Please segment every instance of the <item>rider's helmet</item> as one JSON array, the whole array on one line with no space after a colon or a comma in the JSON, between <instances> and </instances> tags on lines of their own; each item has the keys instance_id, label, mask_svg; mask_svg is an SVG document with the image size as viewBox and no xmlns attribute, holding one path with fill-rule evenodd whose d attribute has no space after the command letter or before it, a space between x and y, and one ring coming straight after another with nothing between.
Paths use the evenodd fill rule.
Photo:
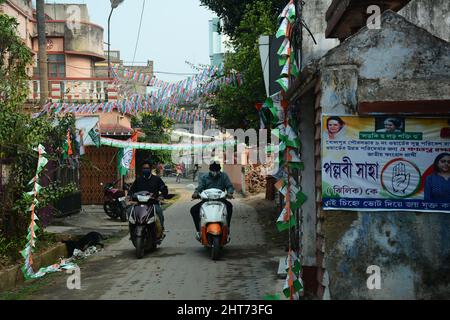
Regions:
<instances>
[{"instance_id":1,"label":"rider's helmet","mask_svg":"<svg viewBox=\"0 0 450 320\"><path fill-rule=\"evenodd\" d=\"M217 177L221 170L222 169L220 164L214 161L214 162L211 163L209 169L210 171L210 175L213 177Z\"/></svg>"}]
</instances>

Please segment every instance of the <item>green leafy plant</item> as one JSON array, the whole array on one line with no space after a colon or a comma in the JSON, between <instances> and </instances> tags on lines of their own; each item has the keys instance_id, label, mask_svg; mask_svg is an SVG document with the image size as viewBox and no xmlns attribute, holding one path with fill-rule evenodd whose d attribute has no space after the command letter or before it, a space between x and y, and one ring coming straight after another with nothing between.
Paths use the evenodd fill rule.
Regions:
<instances>
[{"instance_id":1,"label":"green leafy plant","mask_svg":"<svg viewBox=\"0 0 450 320\"><path fill-rule=\"evenodd\" d=\"M38 199L40 208L44 208L48 206L54 206L59 200L64 198L67 196L79 191L78 186L74 183L70 183L64 186L60 186L59 181L51 184L42 190L39 195Z\"/></svg>"},{"instance_id":2,"label":"green leafy plant","mask_svg":"<svg viewBox=\"0 0 450 320\"><path fill-rule=\"evenodd\" d=\"M33 117L25 109L29 76L28 72L32 66L32 52L26 46L20 38L17 30L18 24L15 19L0 13L0 135L0 162L8 163L9 169L8 183L3 187L1 196L0 217L0 232L6 240L24 239L29 222L29 214L27 210L33 201L32 197L23 194L31 190L29 182L35 176L38 157L37 151L32 150L40 144L44 145L48 153L46 157L50 160L54 160L62 164L63 145L67 138L67 132L70 127L72 134L71 139L75 142L75 118L70 115L59 118L45 116L39 117ZM43 170L42 175L48 174L47 170Z\"/></svg>"},{"instance_id":3,"label":"green leafy plant","mask_svg":"<svg viewBox=\"0 0 450 320\"><path fill-rule=\"evenodd\" d=\"M145 137L139 138L139 142L158 143L170 143L171 141L170 132L174 124L174 121L156 113L143 113L136 117L133 117L131 123L133 128L139 128L145 135ZM146 150L139 153L142 158L149 158L155 163L171 163L171 151L148 151Z\"/></svg>"},{"instance_id":4,"label":"green leafy plant","mask_svg":"<svg viewBox=\"0 0 450 320\"><path fill-rule=\"evenodd\" d=\"M255 107L256 103L264 101L266 96L260 58L258 41L261 34L272 34L276 32L277 23L278 4L268 0L260 0L256 1L244 1L238 5L240 9L239 15L240 19L236 21L218 6L225 1L201 1L206 4L226 21L225 26L229 23L228 32L231 37L231 44L235 51L225 55L225 73L236 71L242 75L244 80L243 85L236 87L223 85L217 94L213 95L208 101L211 105L211 112L218 122L219 126L226 128L259 129L259 114Z\"/></svg>"}]
</instances>

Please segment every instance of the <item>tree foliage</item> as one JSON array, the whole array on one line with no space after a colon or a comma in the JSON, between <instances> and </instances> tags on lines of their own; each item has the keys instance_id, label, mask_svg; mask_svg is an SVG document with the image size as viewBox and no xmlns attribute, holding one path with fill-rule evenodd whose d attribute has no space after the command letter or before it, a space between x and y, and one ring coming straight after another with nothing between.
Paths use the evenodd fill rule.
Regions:
<instances>
[{"instance_id":1,"label":"tree foliage","mask_svg":"<svg viewBox=\"0 0 450 320\"><path fill-rule=\"evenodd\" d=\"M173 120L156 113L143 113L136 117L133 117L131 123L133 128L139 128L145 135L145 137L139 139L140 142L157 143L171 143L170 131L174 124ZM161 163L171 163L171 155L170 151L151 151L147 150L145 151L140 151L138 156L151 160L154 164Z\"/></svg>"},{"instance_id":2,"label":"tree foliage","mask_svg":"<svg viewBox=\"0 0 450 320\"><path fill-rule=\"evenodd\" d=\"M241 26L241 21L244 20L248 6L253 6L260 0L200 0L201 4L217 14L217 16L222 20L223 24L221 32L225 33L233 39L239 36L241 32L237 29ZM266 2L265 10L268 15L277 15L288 2L285 0L273 0Z\"/></svg>"},{"instance_id":3,"label":"tree foliage","mask_svg":"<svg viewBox=\"0 0 450 320\"><path fill-rule=\"evenodd\" d=\"M226 54L225 59L225 69L227 73L233 70L239 72L243 77L244 81L243 85L238 87L228 86L222 86L218 93L210 100L212 113L218 121L219 126L227 128L239 128L246 129L259 127L259 116L255 106L256 103L264 101L266 95L259 51L259 36L266 34L272 34L276 31L277 23L277 17L276 10L267 10L273 6L273 2L269 0L258 0L246 5L245 9L241 16L239 24L235 27L234 36L231 42L235 52ZM223 1L215 1L218 3Z\"/></svg>"},{"instance_id":4,"label":"tree foliage","mask_svg":"<svg viewBox=\"0 0 450 320\"><path fill-rule=\"evenodd\" d=\"M56 121L47 117L33 117L24 111L27 93L28 69L32 64L32 53L23 43L17 34L18 23L15 19L0 13L0 147L0 160L3 166L9 167L8 182L2 187L0 213L0 227L3 234L12 237L19 237L25 234L29 217L27 212L32 200L27 198L23 193L29 191L29 181L35 176L38 154L33 149L40 144L46 146L49 159L58 159L69 127L74 131L75 120L70 115Z\"/></svg>"}]
</instances>

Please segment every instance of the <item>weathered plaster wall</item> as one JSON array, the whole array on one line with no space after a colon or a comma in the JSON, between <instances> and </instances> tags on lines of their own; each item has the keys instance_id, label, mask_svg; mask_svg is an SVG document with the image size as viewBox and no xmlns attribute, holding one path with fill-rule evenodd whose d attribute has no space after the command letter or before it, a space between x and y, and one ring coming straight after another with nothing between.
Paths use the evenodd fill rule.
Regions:
<instances>
[{"instance_id":1,"label":"weathered plaster wall","mask_svg":"<svg viewBox=\"0 0 450 320\"><path fill-rule=\"evenodd\" d=\"M104 53L103 48L103 28L97 26L92 24L80 24L80 28L71 29L66 26L65 29L65 41L66 51L84 52L96 54L97 55L103 57Z\"/></svg>"},{"instance_id":2,"label":"weathered plaster wall","mask_svg":"<svg viewBox=\"0 0 450 320\"><path fill-rule=\"evenodd\" d=\"M84 56L66 55L66 77L71 78L92 78L93 74L92 73L92 59L88 56Z\"/></svg>"},{"instance_id":3,"label":"weathered plaster wall","mask_svg":"<svg viewBox=\"0 0 450 320\"><path fill-rule=\"evenodd\" d=\"M47 3L45 6L45 13L50 17L55 20L68 20L71 18L77 18L82 21L89 22L90 20L88 10L88 6L85 4L65 4Z\"/></svg>"},{"instance_id":4,"label":"weathered plaster wall","mask_svg":"<svg viewBox=\"0 0 450 320\"><path fill-rule=\"evenodd\" d=\"M341 212L327 215L325 221L327 270L330 275L330 290L332 299L441 299L450 297L450 214L446 213L375 212L353 213ZM366 272L367 266L376 265L381 268L381 290L368 290L366 283L369 276Z\"/></svg>"},{"instance_id":5,"label":"weathered plaster wall","mask_svg":"<svg viewBox=\"0 0 450 320\"><path fill-rule=\"evenodd\" d=\"M25 0L11 0L12 5L7 2L0 4L0 12L1 12L11 17L15 17L19 25L18 26L18 34L28 47L31 48L32 44L30 38L33 31L32 13L32 8L31 3Z\"/></svg>"},{"instance_id":6,"label":"weathered plaster wall","mask_svg":"<svg viewBox=\"0 0 450 320\"><path fill-rule=\"evenodd\" d=\"M358 89L357 102L380 100L380 95L385 100L395 101L400 100L415 100L450 99L450 44L438 38L432 36L425 30L417 27L391 11L387 11L382 18L382 28L378 30L370 30L364 28L356 34L344 41L342 45L330 51L322 61L321 66L328 69L330 66L353 65L359 69Z\"/></svg>"},{"instance_id":7,"label":"weathered plaster wall","mask_svg":"<svg viewBox=\"0 0 450 320\"><path fill-rule=\"evenodd\" d=\"M415 24L426 29L434 35L450 42L450 1L446 0L412 0L408 5L399 12L399 13Z\"/></svg>"},{"instance_id":8,"label":"weathered plaster wall","mask_svg":"<svg viewBox=\"0 0 450 320\"><path fill-rule=\"evenodd\" d=\"M324 298L339 299L415 299L450 298L450 213L380 212L350 212L346 211L322 212L323 221L317 231L324 235L324 240L316 246L325 252L324 260L319 262L324 268L319 278L324 286ZM364 29L327 54L321 61L321 113L348 115L357 114L356 104L363 97L369 97L380 100L387 99L398 100L423 99L441 99L449 94L438 90L428 90L427 88L445 86L450 76L450 45L426 33L392 12L388 12L383 15L383 29L376 31ZM366 271L371 264L381 267L381 290L369 290L366 284L369 276ZM404 87L398 85L390 90L388 86L399 80ZM421 89L415 92L414 88Z\"/></svg>"},{"instance_id":9,"label":"weathered plaster wall","mask_svg":"<svg viewBox=\"0 0 450 320\"><path fill-rule=\"evenodd\" d=\"M314 37L317 43L317 46L314 42L309 33L305 28L303 31L303 45L302 52L305 65L315 59L321 58L325 54L331 49L335 47L340 43L338 39L325 39L325 32L327 25L325 17L326 12L332 1L333 0L314 0L312 1L306 1L304 7L303 14L303 18Z\"/></svg>"}]
</instances>

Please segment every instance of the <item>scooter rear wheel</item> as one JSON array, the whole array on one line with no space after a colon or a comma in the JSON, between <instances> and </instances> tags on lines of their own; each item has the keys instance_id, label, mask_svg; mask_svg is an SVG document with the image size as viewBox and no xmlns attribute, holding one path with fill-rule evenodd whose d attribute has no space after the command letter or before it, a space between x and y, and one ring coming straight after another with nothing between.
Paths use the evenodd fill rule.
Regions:
<instances>
[{"instance_id":1,"label":"scooter rear wheel","mask_svg":"<svg viewBox=\"0 0 450 320\"><path fill-rule=\"evenodd\" d=\"M114 211L114 209L110 202L104 202L103 207L105 212L109 217L114 219L115 218L116 218Z\"/></svg>"},{"instance_id":2,"label":"scooter rear wheel","mask_svg":"<svg viewBox=\"0 0 450 320\"><path fill-rule=\"evenodd\" d=\"M218 260L220 256L221 246L221 236L219 235L215 235L212 240L211 255L212 260Z\"/></svg>"}]
</instances>

